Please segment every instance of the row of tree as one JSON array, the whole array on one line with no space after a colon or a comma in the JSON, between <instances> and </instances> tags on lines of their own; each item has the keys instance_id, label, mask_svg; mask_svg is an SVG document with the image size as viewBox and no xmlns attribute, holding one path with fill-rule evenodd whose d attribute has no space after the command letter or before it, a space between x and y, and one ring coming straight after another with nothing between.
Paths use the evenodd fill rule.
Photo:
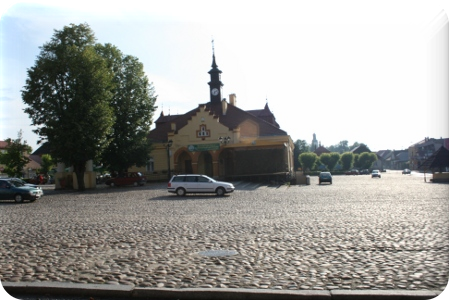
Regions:
<instances>
[{"instance_id":1,"label":"row of tree","mask_svg":"<svg viewBox=\"0 0 449 300\"><path fill-rule=\"evenodd\" d=\"M147 138L155 109L156 96L154 89L145 74L143 64L135 57L123 54L118 48L110 44L98 44L93 32L87 24L71 25L56 31L50 41L42 46L34 66L27 70L28 76L22 94L23 101L27 106L24 111L29 115L40 139L49 143L51 155L56 162L61 162L74 167L80 190L84 190L84 175L86 162L90 160L100 162L112 171L122 172L134 165L145 165L149 158L151 146Z\"/></svg>"},{"instance_id":2,"label":"row of tree","mask_svg":"<svg viewBox=\"0 0 449 300\"><path fill-rule=\"evenodd\" d=\"M307 152L299 154L298 158L303 170L315 170L321 165L325 166L327 170L334 171L338 163L343 170L349 170L353 168L366 169L370 169L375 161L378 159L376 154L371 152L364 152L360 154L355 154L351 152L346 152L340 155L340 154L336 152L328 153L324 153L319 156L312 152Z\"/></svg>"}]
</instances>

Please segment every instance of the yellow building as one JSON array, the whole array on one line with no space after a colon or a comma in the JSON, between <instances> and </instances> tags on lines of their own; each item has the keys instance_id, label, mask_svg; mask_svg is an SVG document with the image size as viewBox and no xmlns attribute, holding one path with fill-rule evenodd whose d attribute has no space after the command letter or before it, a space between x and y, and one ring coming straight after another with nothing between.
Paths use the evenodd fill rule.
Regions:
<instances>
[{"instance_id":1,"label":"yellow building","mask_svg":"<svg viewBox=\"0 0 449 300\"><path fill-rule=\"evenodd\" d=\"M290 175L293 171L293 151L294 145L291 138L285 131L281 130L267 104L263 109L246 111L238 108L235 94L229 95L229 102L222 98L222 91L221 72L217 67L214 54L212 68L209 72L211 79L209 83L210 95L210 101L199 105L187 113L180 115L170 115L166 116L162 113L155 123L156 127L151 131L148 137L153 143L152 158L146 170L134 168L135 171L141 171L147 174L149 180L156 179L167 179L173 174L205 174L215 178L232 179L243 179L248 176L252 179L282 177Z\"/></svg>"}]
</instances>

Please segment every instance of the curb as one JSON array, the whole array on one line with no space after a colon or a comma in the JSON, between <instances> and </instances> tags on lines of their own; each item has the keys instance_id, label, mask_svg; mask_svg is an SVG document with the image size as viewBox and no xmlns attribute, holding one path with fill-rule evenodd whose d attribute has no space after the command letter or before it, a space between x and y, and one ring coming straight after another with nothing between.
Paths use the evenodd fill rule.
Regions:
<instances>
[{"instance_id":1,"label":"curb","mask_svg":"<svg viewBox=\"0 0 449 300\"><path fill-rule=\"evenodd\" d=\"M11 294L49 295L68 296L110 297L119 298L132 298L137 299L141 298L164 299L196 299L213 300L217 299L242 300L267 300L271 299L282 300L288 300L292 299L301 300L308 300L306 299L319 300L323 299L330 300L338 299L361 300L375 300L379 299L398 300L424 300L433 299L443 292L439 290L418 291L398 290L284 290L213 288L192 288L180 289L158 288L141 288L128 285L90 284L54 282L1 282L5 291Z\"/></svg>"}]
</instances>

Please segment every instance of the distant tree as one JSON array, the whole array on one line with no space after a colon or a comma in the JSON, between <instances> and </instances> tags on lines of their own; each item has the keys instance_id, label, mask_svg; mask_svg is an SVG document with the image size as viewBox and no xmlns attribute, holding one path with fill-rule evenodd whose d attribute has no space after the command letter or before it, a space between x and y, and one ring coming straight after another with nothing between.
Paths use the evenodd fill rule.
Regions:
<instances>
[{"instance_id":1,"label":"distant tree","mask_svg":"<svg viewBox=\"0 0 449 300\"><path fill-rule=\"evenodd\" d=\"M54 162L50 154L43 154L41 158L42 158L42 162L40 172L46 175L47 175L50 170L51 170L55 163Z\"/></svg>"},{"instance_id":2,"label":"distant tree","mask_svg":"<svg viewBox=\"0 0 449 300\"><path fill-rule=\"evenodd\" d=\"M32 148L28 145L26 141L22 141L22 129L18 133L17 139L14 140L10 138L6 139L7 147L6 146L7 151L4 153L0 153L0 164L6 165L4 171L8 176L13 177L21 177L25 166L30 160L26 155L27 154L32 152Z\"/></svg>"},{"instance_id":3,"label":"distant tree","mask_svg":"<svg viewBox=\"0 0 449 300\"><path fill-rule=\"evenodd\" d=\"M329 153L322 153L319 157L319 161L325 166L326 166L327 169L330 170L329 165L330 164L331 156Z\"/></svg>"},{"instance_id":4,"label":"distant tree","mask_svg":"<svg viewBox=\"0 0 449 300\"><path fill-rule=\"evenodd\" d=\"M328 147L328 150L332 152L336 152L341 153L348 152L350 150L348 145L348 141L346 140L342 141L341 140L338 144Z\"/></svg>"},{"instance_id":5,"label":"distant tree","mask_svg":"<svg viewBox=\"0 0 449 300\"><path fill-rule=\"evenodd\" d=\"M110 70L113 75L113 84L111 104L115 117L115 121L112 132L108 136L111 142L102 154L102 162L107 166L110 171L115 171L120 172L125 171L133 165L142 166L146 164L150 158L151 144L147 138L152 122L153 113L155 109L156 96L152 85L145 74L143 64L139 62L136 57L125 55L118 49L110 44L103 45L97 45L97 51L105 59Z\"/></svg>"},{"instance_id":6,"label":"distant tree","mask_svg":"<svg viewBox=\"0 0 449 300\"><path fill-rule=\"evenodd\" d=\"M315 165L318 160L318 156L315 153L311 152L306 152L308 153L304 153L300 154L298 158L302 166L303 170L304 171L313 169Z\"/></svg>"},{"instance_id":7,"label":"distant tree","mask_svg":"<svg viewBox=\"0 0 449 300\"><path fill-rule=\"evenodd\" d=\"M114 118L113 110L110 105L112 95L112 75L103 58L96 51L94 34L87 24L75 25L71 24L58 31L56 29L51 40L43 45L34 66L27 70L28 76L22 94L23 101L28 107L24 110L32 120L32 124L38 128L34 132L51 144L51 154L56 161L65 163L73 166L77 177L79 190L85 190L84 177L86 162L92 159L95 160L109 144Z\"/></svg>"},{"instance_id":8,"label":"distant tree","mask_svg":"<svg viewBox=\"0 0 449 300\"><path fill-rule=\"evenodd\" d=\"M295 143L294 153L294 157L299 157L299 155L303 153L310 152L310 147L305 140L301 140L297 139ZM302 167L300 162L298 158L297 160L294 161L294 166L296 170Z\"/></svg>"},{"instance_id":9,"label":"distant tree","mask_svg":"<svg viewBox=\"0 0 449 300\"><path fill-rule=\"evenodd\" d=\"M334 170L336 166L339 161L341 156L340 155L338 152L333 152L331 153L330 154L330 158L328 168L330 170Z\"/></svg>"},{"instance_id":10,"label":"distant tree","mask_svg":"<svg viewBox=\"0 0 449 300\"><path fill-rule=\"evenodd\" d=\"M353 153L349 152L346 152L342 154L340 159L342 164L343 169L345 170L349 170L353 167L354 157Z\"/></svg>"},{"instance_id":11,"label":"distant tree","mask_svg":"<svg viewBox=\"0 0 449 300\"><path fill-rule=\"evenodd\" d=\"M376 154L371 152L364 152L359 155L358 163L361 169L370 169L375 161L378 159Z\"/></svg>"}]
</instances>

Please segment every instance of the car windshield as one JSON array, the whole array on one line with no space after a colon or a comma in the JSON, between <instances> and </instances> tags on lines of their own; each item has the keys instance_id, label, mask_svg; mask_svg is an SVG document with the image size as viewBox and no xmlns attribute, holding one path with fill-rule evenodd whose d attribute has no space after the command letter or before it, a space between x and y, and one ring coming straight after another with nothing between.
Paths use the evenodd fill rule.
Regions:
<instances>
[{"instance_id":1,"label":"car windshield","mask_svg":"<svg viewBox=\"0 0 449 300\"><path fill-rule=\"evenodd\" d=\"M205 175L200 176L203 178L206 178L208 181L215 182L217 181Z\"/></svg>"},{"instance_id":2,"label":"car windshield","mask_svg":"<svg viewBox=\"0 0 449 300\"><path fill-rule=\"evenodd\" d=\"M16 180L12 180L11 179L10 184L16 187L20 187L25 185L21 182Z\"/></svg>"}]
</instances>

